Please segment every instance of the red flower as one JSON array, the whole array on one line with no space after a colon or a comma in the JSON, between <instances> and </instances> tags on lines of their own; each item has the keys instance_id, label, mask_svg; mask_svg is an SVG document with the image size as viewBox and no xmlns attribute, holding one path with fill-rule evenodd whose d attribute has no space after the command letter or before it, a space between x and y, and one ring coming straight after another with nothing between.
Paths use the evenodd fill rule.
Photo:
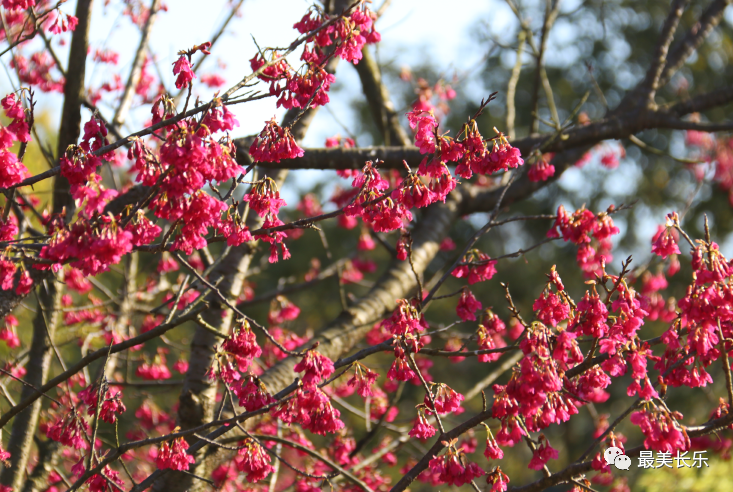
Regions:
<instances>
[{"instance_id":1,"label":"red flower","mask_svg":"<svg viewBox=\"0 0 733 492\"><path fill-rule=\"evenodd\" d=\"M357 363L354 375L347 383L351 387L356 386L357 393L364 398L375 395L372 388L376 381L378 374L370 370L361 364Z\"/></svg>"},{"instance_id":2,"label":"red flower","mask_svg":"<svg viewBox=\"0 0 733 492\"><path fill-rule=\"evenodd\" d=\"M67 179L72 186L85 184L95 172L97 167L102 163L99 157L87 152L80 146L70 145L60 160L60 174Z\"/></svg>"},{"instance_id":3,"label":"red flower","mask_svg":"<svg viewBox=\"0 0 733 492\"><path fill-rule=\"evenodd\" d=\"M499 334L505 330L505 326L502 320L489 309L487 314L482 321L477 330L477 342L480 350L490 350L507 345ZM497 360L501 357L501 353L497 352L496 353L482 354L477 357L479 362L493 362Z\"/></svg>"},{"instance_id":4,"label":"red flower","mask_svg":"<svg viewBox=\"0 0 733 492\"><path fill-rule=\"evenodd\" d=\"M504 454L502 450L496 441L491 435L487 436L486 448L484 454L487 459L495 460L503 458Z\"/></svg>"},{"instance_id":5,"label":"red flower","mask_svg":"<svg viewBox=\"0 0 733 492\"><path fill-rule=\"evenodd\" d=\"M538 162L531 165L528 171L528 177L530 181L535 182L545 181L551 177L555 175L555 167L546 160L544 156L538 160Z\"/></svg>"},{"instance_id":6,"label":"red flower","mask_svg":"<svg viewBox=\"0 0 733 492\"><path fill-rule=\"evenodd\" d=\"M545 292L533 303L533 310L537 311L537 316L539 320L547 325L556 327L559 322L569 318L570 312L570 308L567 302L560 296L552 292Z\"/></svg>"},{"instance_id":7,"label":"red flower","mask_svg":"<svg viewBox=\"0 0 733 492\"><path fill-rule=\"evenodd\" d=\"M180 374L184 374L188 371L189 365L188 361L184 359L179 359L173 364L173 369L180 373Z\"/></svg>"},{"instance_id":8,"label":"red flower","mask_svg":"<svg viewBox=\"0 0 733 492\"><path fill-rule=\"evenodd\" d=\"M486 483L492 486L491 492L506 492L508 487L507 486L510 481L506 474L505 475L498 466L495 471L487 475Z\"/></svg>"},{"instance_id":9,"label":"red flower","mask_svg":"<svg viewBox=\"0 0 733 492\"><path fill-rule=\"evenodd\" d=\"M334 370L333 362L329 358L322 355L314 349L307 351L299 363L293 368L294 372L304 372L301 380L305 388L313 387L323 379L327 378L333 374Z\"/></svg>"},{"instance_id":10,"label":"red flower","mask_svg":"<svg viewBox=\"0 0 733 492\"><path fill-rule=\"evenodd\" d=\"M285 321L291 321L296 319L300 313L300 308L283 296L278 296L271 302L270 311L268 315L268 320L271 325L277 325L282 323Z\"/></svg>"},{"instance_id":11,"label":"red flower","mask_svg":"<svg viewBox=\"0 0 733 492\"><path fill-rule=\"evenodd\" d=\"M518 148L512 146L502 137L494 141L494 146L491 153L489 156L489 163L484 174L489 174L500 171L505 171L516 168L524 164L524 160L521 157L521 153ZM504 143L497 143L498 141L504 139Z\"/></svg>"},{"instance_id":12,"label":"red flower","mask_svg":"<svg viewBox=\"0 0 733 492\"><path fill-rule=\"evenodd\" d=\"M72 447L76 449L88 449L88 444L85 438L90 426L84 419L77 415L75 411L70 412L64 418L59 420L54 424L48 427L46 433L47 437L58 442L66 446Z\"/></svg>"},{"instance_id":13,"label":"red flower","mask_svg":"<svg viewBox=\"0 0 733 492\"><path fill-rule=\"evenodd\" d=\"M136 217L126 226L126 230L130 232L132 236L131 241L134 246L146 245L152 243L160 234L163 230L157 225L153 224L153 222L145 216L143 210L138 210Z\"/></svg>"},{"instance_id":14,"label":"red flower","mask_svg":"<svg viewBox=\"0 0 733 492\"><path fill-rule=\"evenodd\" d=\"M461 403L465 398L462 394L458 393L443 383L438 383L434 398L435 400L435 409L440 415L458 411ZM426 394L424 399L424 403L428 409L432 410L433 406L429 396Z\"/></svg>"},{"instance_id":15,"label":"red flower","mask_svg":"<svg viewBox=\"0 0 733 492\"><path fill-rule=\"evenodd\" d=\"M472 462L464 466L465 458L465 454L457 452L452 445L444 456L434 457L430 460L429 465L430 471L437 475L439 482L456 486L460 486L469 483L476 478L486 474L479 466Z\"/></svg>"},{"instance_id":16,"label":"red flower","mask_svg":"<svg viewBox=\"0 0 733 492\"><path fill-rule=\"evenodd\" d=\"M115 423L117 419L117 414L121 414L126 411L126 407L122 401L122 393L120 389L116 388L108 388L101 400L102 405L99 416L101 420L110 423ZM78 393L79 398L88 406L87 414L91 416L95 415L98 404L99 394L99 385L90 385L86 388Z\"/></svg>"},{"instance_id":17,"label":"red flower","mask_svg":"<svg viewBox=\"0 0 733 492\"><path fill-rule=\"evenodd\" d=\"M278 125L273 117L255 139L249 149L249 153L253 160L257 162L279 162L283 159L291 159L304 156L304 151L296 143L291 133L289 128L283 128Z\"/></svg>"},{"instance_id":18,"label":"red flower","mask_svg":"<svg viewBox=\"0 0 733 492\"><path fill-rule=\"evenodd\" d=\"M239 456L242 460L237 460L237 469L241 472L246 473L246 480L251 483L255 483L267 477L272 471L273 467L269 464L271 460L269 456L259 444L251 438L247 438L244 442L243 446L238 452Z\"/></svg>"},{"instance_id":19,"label":"red flower","mask_svg":"<svg viewBox=\"0 0 733 492\"><path fill-rule=\"evenodd\" d=\"M244 407L248 411L252 411L257 410L274 402L276 400L268 393L264 384L255 376L245 377L237 386L236 384L233 389L240 401L240 405Z\"/></svg>"},{"instance_id":20,"label":"red flower","mask_svg":"<svg viewBox=\"0 0 733 492\"><path fill-rule=\"evenodd\" d=\"M179 57L177 61L173 65L173 74L178 76L175 83L177 89L182 89L187 87L196 76L192 69L188 56L184 54Z\"/></svg>"},{"instance_id":21,"label":"red flower","mask_svg":"<svg viewBox=\"0 0 733 492\"><path fill-rule=\"evenodd\" d=\"M394 335L405 335L422 331L428 328L427 324L422 313L418 311L414 304L416 301L411 302L404 299L397 299L397 308L393 313L390 318L384 321L384 327Z\"/></svg>"},{"instance_id":22,"label":"red flower","mask_svg":"<svg viewBox=\"0 0 733 492\"><path fill-rule=\"evenodd\" d=\"M394 349L396 358L387 374L388 378L392 380L405 381L409 381L415 378L416 374L412 369L407 361L404 351L398 347Z\"/></svg>"},{"instance_id":23,"label":"red flower","mask_svg":"<svg viewBox=\"0 0 733 492\"><path fill-rule=\"evenodd\" d=\"M584 297L578 304L578 313L571 323L568 329L575 332L579 335L589 335L595 338L602 338L608 331L608 327L606 323L608 316L608 311L606 307L595 290L590 294L587 290Z\"/></svg>"},{"instance_id":24,"label":"red flower","mask_svg":"<svg viewBox=\"0 0 733 492\"><path fill-rule=\"evenodd\" d=\"M452 271L452 275L457 278L461 278L468 277L468 281L470 285L483 281L491 279L497 272L495 266L497 262L485 254L477 251L471 251L463 259L463 263L471 263L466 265L459 265Z\"/></svg>"},{"instance_id":25,"label":"red flower","mask_svg":"<svg viewBox=\"0 0 733 492\"><path fill-rule=\"evenodd\" d=\"M235 332L226 339L222 344L222 349L236 357L239 364L240 370L246 370L251 360L260 356L262 351L257 343L256 338L250 327L249 321L245 320L242 325L235 329Z\"/></svg>"},{"instance_id":26,"label":"red flower","mask_svg":"<svg viewBox=\"0 0 733 492\"><path fill-rule=\"evenodd\" d=\"M614 169L619 166L619 162L617 154L612 150L603 154L601 158L601 164L609 169Z\"/></svg>"},{"instance_id":27,"label":"red flower","mask_svg":"<svg viewBox=\"0 0 733 492\"><path fill-rule=\"evenodd\" d=\"M690 449L690 440L684 428L677 421L683 417L677 412L670 414L667 410L645 407L644 409L632 413L630 417L630 422L639 426L646 438L644 442L645 449L651 449L658 452L666 452L674 455L676 451L686 451Z\"/></svg>"},{"instance_id":28,"label":"red flower","mask_svg":"<svg viewBox=\"0 0 733 492\"><path fill-rule=\"evenodd\" d=\"M156 466L160 469L171 469L181 471L188 470L189 466L195 462L195 458L191 455L187 454L186 451L189 447L188 443L181 437L174 439L170 443L164 442L159 449L157 458L155 460ZM173 432L177 432L177 427Z\"/></svg>"},{"instance_id":29,"label":"red flower","mask_svg":"<svg viewBox=\"0 0 733 492\"><path fill-rule=\"evenodd\" d=\"M269 214L277 215L281 206L287 205L285 201L281 199L275 183L271 178L267 177L255 185L250 192L244 195L243 200L250 202L250 207L258 213L262 218Z\"/></svg>"},{"instance_id":30,"label":"red flower","mask_svg":"<svg viewBox=\"0 0 733 492\"><path fill-rule=\"evenodd\" d=\"M652 239L652 253L656 254L664 259L671 255L681 254L677 241L677 231L672 228L672 224L670 220L671 213L668 217L666 227L659 225L656 233Z\"/></svg>"},{"instance_id":31,"label":"red flower","mask_svg":"<svg viewBox=\"0 0 733 492\"><path fill-rule=\"evenodd\" d=\"M576 244L586 243L590 242L590 234L595 233L599 226L595 215L589 210L582 208L569 215L565 209L561 204L558 208L556 221L553 226L547 234L547 237L556 238L562 236L565 242L570 241Z\"/></svg>"},{"instance_id":32,"label":"red flower","mask_svg":"<svg viewBox=\"0 0 733 492\"><path fill-rule=\"evenodd\" d=\"M436 429L428 422L424 415L422 411L418 411L418 416L414 423L413 428L409 432L409 436L415 438L422 440L426 440L436 434Z\"/></svg>"},{"instance_id":33,"label":"red flower","mask_svg":"<svg viewBox=\"0 0 733 492\"><path fill-rule=\"evenodd\" d=\"M478 301L470 290L464 289L461 294L456 310L457 315L464 321L468 320L472 321L476 321L475 311L482 309L482 304Z\"/></svg>"},{"instance_id":34,"label":"red flower","mask_svg":"<svg viewBox=\"0 0 733 492\"><path fill-rule=\"evenodd\" d=\"M549 459L557 459L559 455L558 451L549 445L549 441L545 440L544 435L540 434L541 445L534 450L533 456L528 466L528 468L535 470L542 470Z\"/></svg>"},{"instance_id":35,"label":"red flower","mask_svg":"<svg viewBox=\"0 0 733 492\"><path fill-rule=\"evenodd\" d=\"M96 474L92 476L85 482L89 487L90 492L106 492L110 490L110 486L109 481L112 481L122 489L124 485L124 481L119 476L119 472L111 469L107 464L102 470L102 474ZM82 472L87 471L82 468Z\"/></svg>"},{"instance_id":36,"label":"red flower","mask_svg":"<svg viewBox=\"0 0 733 492\"><path fill-rule=\"evenodd\" d=\"M395 203L401 204L406 208L411 208L416 207L420 208L428 206L438 198L421 180L416 174L409 173L400 187L392 191L391 196Z\"/></svg>"},{"instance_id":37,"label":"red flower","mask_svg":"<svg viewBox=\"0 0 733 492\"><path fill-rule=\"evenodd\" d=\"M171 378L171 374L166 364L166 359L164 353L164 349L158 349L158 353L154 358L152 363L145 361L137 368L136 375L146 380L165 380Z\"/></svg>"},{"instance_id":38,"label":"red flower","mask_svg":"<svg viewBox=\"0 0 733 492\"><path fill-rule=\"evenodd\" d=\"M435 152L436 148L436 142L434 132L438 125L437 121L431 112L419 110L415 110L407 114L408 121L412 129L416 130L415 137L415 143L422 154L429 154Z\"/></svg>"}]
</instances>

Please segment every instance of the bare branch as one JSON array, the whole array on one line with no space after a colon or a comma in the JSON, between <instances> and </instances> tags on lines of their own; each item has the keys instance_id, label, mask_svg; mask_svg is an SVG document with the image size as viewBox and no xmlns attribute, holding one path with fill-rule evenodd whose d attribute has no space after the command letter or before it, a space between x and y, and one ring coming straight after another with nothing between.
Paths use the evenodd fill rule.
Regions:
<instances>
[{"instance_id":1,"label":"bare branch","mask_svg":"<svg viewBox=\"0 0 733 492\"><path fill-rule=\"evenodd\" d=\"M161 0L152 0L148 13L148 17L142 30L140 41L133 60L132 65L125 88L112 121L114 125L121 126L124 122L131 106L135 89L140 79L142 72L142 68L145 58L146 48L161 4Z\"/></svg>"}]
</instances>

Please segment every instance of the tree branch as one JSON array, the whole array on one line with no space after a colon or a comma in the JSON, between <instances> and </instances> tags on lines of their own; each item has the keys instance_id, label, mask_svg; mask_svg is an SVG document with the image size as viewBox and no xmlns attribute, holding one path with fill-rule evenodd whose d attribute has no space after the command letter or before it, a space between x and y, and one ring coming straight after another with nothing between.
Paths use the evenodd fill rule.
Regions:
<instances>
[{"instance_id":1,"label":"tree branch","mask_svg":"<svg viewBox=\"0 0 733 492\"><path fill-rule=\"evenodd\" d=\"M667 58L665 69L659 81L658 87L662 87L668 83L671 78L692 54L696 50L700 47L705 40L712 31L719 23L723 16L726 7L731 4L731 0L714 0L705 11L697 22L690 29L682 39L673 48Z\"/></svg>"}]
</instances>

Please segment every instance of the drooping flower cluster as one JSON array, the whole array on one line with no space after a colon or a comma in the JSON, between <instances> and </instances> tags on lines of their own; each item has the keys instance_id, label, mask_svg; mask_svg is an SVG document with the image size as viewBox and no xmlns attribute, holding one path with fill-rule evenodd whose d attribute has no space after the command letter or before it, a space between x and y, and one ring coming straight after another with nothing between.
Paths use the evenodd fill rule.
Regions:
<instances>
[{"instance_id":1,"label":"drooping flower cluster","mask_svg":"<svg viewBox=\"0 0 733 492\"><path fill-rule=\"evenodd\" d=\"M200 51L206 55L212 54L207 49L211 47L212 42L206 42L200 45L194 45L194 47L189 50L184 50L178 53L180 57L173 64L173 74L177 76L175 84L177 89L184 89L188 87L196 76L191 66L191 57L198 51Z\"/></svg>"},{"instance_id":2,"label":"drooping flower cluster","mask_svg":"<svg viewBox=\"0 0 733 492\"><path fill-rule=\"evenodd\" d=\"M81 271L84 276L93 276L109 270L110 265L115 265L121 261L122 256L130 252L133 246L133 234L127 230L121 228L117 222L109 216L102 216L94 223L80 218L70 226L56 232L47 245L43 247L39 255L41 258L54 261L53 269L58 271L63 263L70 262L71 266Z\"/></svg>"},{"instance_id":3,"label":"drooping flower cluster","mask_svg":"<svg viewBox=\"0 0 733 492\"><path fill-rule=\"evenodd\" d=\"M341 413L332 406L329 396L316 386L312 386L308 388L302 388L297 390L294 397L276 406L271 410L271 414L286 424L298 423L305 429L319 435L332 434L344 428L344 424L339 418Z\"/></svg>"},{"instance_id":4,"label":"drooping flower cluster","mask_svg":"<svg viewBox=\"0 0 733 492\"><path fill-rule=\"evenodd\" d=\"M448 447L448 451L443 456L436 456L431 459L429 463L429 468L431 472L437 476L437 482L448 484L458 487L468 483L477 478L486 474L476 463L471 462L467 462L465 455L460 448L457 450L455 446L457 439L448 443L443 443Z\"/></svg>"},{"instance_id":5,"label":"drooping flower cluster","mask_svg":"<svg viewBox=\"0 0 733 492\"><path fill-rule=\"evenodd\" d=\"M425 416L424 412L420 407L418 410L418 416L414 423L412 428L409 432L409 436L418 439L425 440L433 436L437 432L435 428L430 424Z\"/></svg>"},{"instance_id":6,"label":"drooping flower cluster","mask_svg":"<svg viewBox=\"0 0 733 492\"><path fill-rule=\"evenodd\" d=\"M249 321L244 320L242 324L236 328L232 334L221 344L221 349L235 360L240 371L243 372L248 369L253 359L257 358L263 353L257 342L256 337L251 328Z\"/></svg>"},{"instance_id":7,"label":"drooping flower cluster","mask_svg":"<svg viewBox=\"0 0 733 492\"><path fill-rule=\"evenodd\" d=\"M611 236L619 233L619 229L614 224L609 214L615 211L612 204L607 211L595 215L583 207L569 215L564 206L560 205L557 212L557 217L554 224L547 234L548 238L562 238L566 242L570 241L579 246L577 253L577 262L588 278L600 273L605 263L609 263L612 259L611 251L612 247Z\"/></svg>"},{"instance_id":8,"label":"drooping flower cluster","mask_svg":"<svg viewBox=\"0 0 733 492\"><path fill-rule=\"evenodd\" d=\"M155 462L158 469L171 469L179 471L183 471L188 470L189 466L195 462L195 458L191 455L185 452L189 447L188 443L181 437L173 439L171 442L164 442L158 451L158 455ZM178 431L175 428L174 432Z\"/></svg>"},{"instance_id":9,"label":"drooping flower cluster","mask_svg":"<svg viewBox=\"0 0 733 492\"><path fill-rule=\"evenodd\" d=\"M19 323L17 319L14 315L10 314L3 319L3 326L0 330L0 340L5 341L9 349L18 348L21 344L15 328Z\"/></svg>"},{"instance_id":10,"label":"drooping flower cluster","mask_svg":"<svg viewBox=\"0 0 733 492\"><path fill-rule=\"evenodd\" d=\"M354 376L348 380L348 386L355 387L356 392L363 398L366 398L374 395L374 392L372 388L376 382L378 375L377 373L372 371L358 362L355 366Z\"/></svg>"},{"instance_id":11,"label":"drooping flower cluster","mask_svg":"<svg viewBox=\"0 0 733 492\"><path fill-rule=\"evenodd\" d=\"M464 257L460 265L455 268L451 273L455 278L467 278L470 285L491 279L497 272L495 266L497 262L484 253L477 250L470 250Z\"/></svg>"},{"instance_id":12,"label":"drooping flower cluster","mask_svg":"<svg viewBox=\"0 0 733 492\"><path fill-rule=\"evenodd\" d=\"M464 289L461 294L459 300L456 310L457 315L464 321L475 321L476 319L475 312L482 309L482 304L478 301L470 290Z\"/></svg>"},{"instance_id":13,"label":"drooping flower cluster","mask_svg":"<svg viewBox=\"0 0 733 492\"><path fill-rule=\"evenodd\" d=\"M662 340L666 345L666 349L661 358L657 360L654 367L664 374L664 383L675 387L684 386L695 388L712 383L712 378L706 369L721 356L720 334L727 339L733 336L733 310L731 306L731 278L733 270L715 242L701 241L692 253L693 282L688 287L686 295L677 304L681 314L673 321L672 325L662 336ZM731 347L726 342L724 349L730 353Z\"/></svg>"},{"instance_id":14,"label":"drooping flower cluster","mask_svg":"<svg viewBox=\"0 0 733 492\"><path fill-rule=\"evenodd\" d=\"M372 161L367 161L361 172L356 174L351 185L359 190L353 200L344 208L344 212L347 217L354 217L358 216L376 232L389 232L403 227L404 223L412 220L412 214L402 202L390 197L383 197L381 193L389 187L388 181L383 178ZM395 196L400 197L398 192Z\"/></svg>"},{"instance_id":15,"label":"drooping flower cluster","mask_svg":"<svg viewBox=\"0 0 733 492\"><path fill-rule=\"evenodd\" d=\"M301 380L305 388L312 389L320 382L333 374L334 370L333 362L329 358L324 356L314 349L307 351L299 363L293 367L294 372L302 372Z\"/></svg>"},{"instance_id":16,"label":"drooping flower cluster","mask_svg":"<svg viewBox=\"0 0 733 492\"><path fill-rule=\"evenodd\" d=\"M268 476L272 472L273 468L270 464L271 459L265 450L253 439L247 438L238 452L241 459L237 461L237 469L241 472L245 472L247 481L251 483L256 483Z\"/></svg>"},{"instance_id":17,"label":"drooping flower cluster","mask_svg":"<svg viewBox=\"0 0 733 492\"><path fill-rule=\"evenodd\" d=\"M242 379L240 383L234 386L233 391L240 400L239 404L248 411L255 411L268 405L275 402L275 399L268 393L265 385L255 376L250 376Z\"/></svg>"},{"instance_id":18,"label":"drooping flower cluster","mask_svg":"<svg viewBox=\"0 0 733 492\"><path fill-rule=\"evenodd\" d=\"M257 162L279 162L284 159L292 159L304 156L304 151L296 143L288 127L283 128L279 126L273 117L269 122L266 122L266 126L254 140L248 151L253 160Z\"/></svg>"},{"instance_id":19,"label":"drooping flower cluster","mask_svg":"<svg viewBox=\"0 0 733 492\"><path fill-rule=\"evenodd\" d=\"M483 315L477 330L477 344L480 350L492 350L505 347L506 343L502 335L506 330L506 326L502 320L490 309L486 309ZM502 354L498 352L480 354L477 358L479 362L493 362L499 359Z\"/></svg>"},{"instance_id":20,"label":"drooping flower cluster","mask_svg":"<svg viewBox=\"0 0 733 492\"><path fill-rule=\"evenodd\" d=\"M19 142L26 143L30 141L30 130L25 111L20 100L16 98L16 94L12 93L3 98L0 102L2 105L6 116L13 121L7 126L0 126L0 188L5 188L16 185L31 175L28 170L15 153L9 150L15 142Z\"/></svg>"},{"instance_id":21,"label":"drooping flower cluster","mask_svg":"<svg viewBox=\"0 0 733 492\"><path fill-rule=\"evenodd\" d=\"M538 182L545 181L555 175L555 167L550 162L553 156L552 154L545 154L538 157L536 161L530 167L528 171L528 177L531 182Z\"/></svg>"},{"instance_id":22,"label":"drooping flower cluster","mask_svg":"<svg viewBox=\"0 0 733 492\"><path fill-rule=\"evenodd\" d=\"M679 233L674 229L675 224L679 222L679 219L676 212L667 215L665 226L659 226L657 231L652 239L652 252L665 259L670 256L680 254L680 250L678 244Z\"/></svg>"},{"instance_id":23,"label":"drooping flower cluster","mask_svg":"<svg viewBox=\"0 0 733 492\"><path fill-rule=\"evenodd\" d=\"M690 449L690 439L685 430L677 421L683 417L679 412L671 413L665 409L652 406L635 412L630 415L630 422L639 426L645 437L644 445L646 449L651 449L658 452L665 452L675 455L677 451L686 451Z\"/></svg>"},{"instance_id":24,"label":"drooping flower cluster","mask_svg":"<svg viewBox=\"0 0 733 492\"><path fill-rule=\"evenodd\" d=\"M87 405L88 409L87 413L91 416L96 414L98 403L101 398L101 406L99 414L99 418L104 421L110 423L116 423L118 415L126 411L126 407L122 401L122 391L118 388L107 388L103 396L99 394L99 385L90 385L86 388L78 393L78 397Z\"/></svg>"},{"instance_id":25,"label":"drooping flower cluster","mask_svg":"<svg viewBox=\"0 0 733 492\"><path fill-rule=\"evenodd\" d=\"M82 449L84 450L89 448L87 433L89 432L89 425L85 420L74 411L72 411L63 418L58 420L47 428L46 434L48 438L75 449Z\"/></svg>"}]
</instances>

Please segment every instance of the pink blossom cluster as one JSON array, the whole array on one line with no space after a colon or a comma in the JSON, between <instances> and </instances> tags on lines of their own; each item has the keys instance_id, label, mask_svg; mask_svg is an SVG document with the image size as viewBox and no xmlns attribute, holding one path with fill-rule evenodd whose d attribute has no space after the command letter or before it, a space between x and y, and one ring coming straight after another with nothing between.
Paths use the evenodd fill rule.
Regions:
<instances>
[{"instance_id":1,"label":"pink blossom cluster","mask_svg":"<svg viewBox=\"0 0 733 492\"><path fill-rule=\"evenodd\" d=\"M55 270L60 269L63 263L70 262L71 266L81 271L84 276L93 276L109 270L109 266L119 263L123 255L129 253L132 249L133 234L122 228L112 219L108 216L102 216L96 224L81 218L68 227L57 231L46 246L41 249L39 257L55 262L51 267Z\"/></svg>"},{"instance_id":2,"label":"pink blossom cluster","mask_svg":"<svg viewBox=\"0 0 733 492\"><path fill-rule=\"evenodd\" d=\"M298 146L288 128L283 128L278 125L273 117L255 139L249 149L249 153L253 160L260 162L279 162L283 159L292 159L304 156L304 151Z\"/></svg>"},{"instance_id":3,"label":"pink blossom cluster","mask_svg":"<svg viewBox=\"0 0 733 492\"><path fill-rule=\"evenodd\" d=\"M98 385L90 385L78 393L78 398L87 405L87 411L88 415L92 416L96 415L97 408L101 400L101 404L99 414L99 418L103 421L114 424L117 420L117 415L126 411L126 407L122 401L123 394L119 388L107 388L103 395L100 393L100 389Z\"/></svg>"},{"instance_id":4,"label":"pink blossom cluster","mask_svg":"<svg viewBox=\"0 0 733 492\"><path fill-rule=\"evenodd\" d=\"M611 236L619 233L619 229L614 224L610 215L614 210L613 204L607 211L594 214L583 207L570 214L566 210L563 205L559 205L555 222L547 234L548 238L562 238L566 242L570 241L578 246L576 261L587 277L592 277L600 273L604 265L613 259L611 253L612 247Z\"/></svg>"},{"instance_id":5,"label":"pink blossom cluster","mask_svg":"<svg viewBox=\"0 0 733 492\"><path fill-rule=\"evenodd\" d=\"M187 454L186 451L189 447L188 443L181 437L175 439L170 443L165 441L158 451L158 455L155 461L156 466L160 469L171 469L181 471L187 470L191 464L195 463L195 458L191 455Z\"/></svg>"},{"instance_id":6,"label":"pink blossom cluster","mask_svg":"<svg viewBox=\"0 0 733 492\"><path fill-rule=\"evenodd\" d=\"M65 85L65 78L61 75L53 75L52 70L56 65L51 55L45 50L31 54L30 58L25 57L21 54L17 54L10 60L10 66L17 71L19 78L21 82L37 88L43 92L57 92L62 93ZM20 17L21 22L25 17Z\"/></svg>"},{"instance_id":7,"label":"pink blossom cluster","mask_svg":"<svg viewBox=\"0 0 733 492\"><path fill-rule=\"evenodd\" d=\"M26 117L25 111L20 100L16 98L15 94L9 94L0 101L3 107L6 116L13 121L7 126L0 126L0 187L5 188L18 184L30 175L24 164L20 161L15 153L9 150L16 142L26 143L30 141L30 129Z\"/></svg>"}]
</instances>

